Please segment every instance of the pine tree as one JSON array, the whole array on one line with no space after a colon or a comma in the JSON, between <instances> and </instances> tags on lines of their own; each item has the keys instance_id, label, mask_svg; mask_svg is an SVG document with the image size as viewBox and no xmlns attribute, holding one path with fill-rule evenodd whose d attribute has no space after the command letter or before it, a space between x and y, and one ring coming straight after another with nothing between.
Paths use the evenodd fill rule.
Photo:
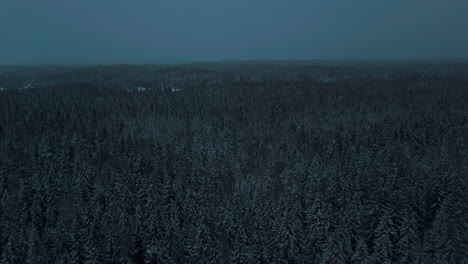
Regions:
<instances>
[{"instance_id":1,"label":"pine tree","mask_svg":"<svg viewBox=\"0 0 468 264\"><path fill-rule=\"evenodd\" d=\"M301 263L301 256L300 254L303 246L302 244L300 223L298 222L295 213L295 209L285 213L280 220L280 224L277 231L276 236L275 245L276 243L278 257L286 263Z\"/></svg>"},{"instance_id":2,"label":"pine tree","mask_svg":"<svg viewBox=\"0 0 468 264\"><path fill-rule=\"evenodd\" d=\"M26 263L31 264L38 263L42 263L46 261L46 257L44 254L43 244L41 242L38 236L37 231L35 228L31 228L29 232L29 237L27 245L27 250Z\"/></svg>"},{"instance_id":3,"label":"pine tree","mask_svg":"<svg viewBox=\"0 0 468 264\"><path fill-rule=\"evenodd\" d=\"M324 246L324 249L321 258L321 263L332 263L334 264L349 263L352 253L351 242L350 244L351 235L344 223L341 223L331 234L328 238Z\"/></svg>"},{"instance_id":4,"label":"pine tree","mask_svg":"<svg viewBox=\"0 0 468 264\"><path fill-rule=\"evenodd\" d=\"M20 263L20 259L18 255L19 254L16 243L18 242L18 238L13 236L15 234L13 233L9 234L9 235L5 245L3 246L2 259L2 263L9 264L15 264Z\"/></svg>"},{"instance_id":5,"label":"pine tree","mask_svg":"<svg viewBox=\"0 0 468 264\"><path fill-rule=\"evenodd\" d=\"M218 249L211 232L206 224L204 219L201 219L195 231L194 237L191 243L189 255L189 259L190 263L220 263L221 255Z\"/></svg>"},{"instance_id":6,"label":"pine tree","mask_svg":"<svg viewBox=\"0 0 468 264\"><path fill-rule=\"evenodd\" d=\"M354 264L369 264L370 262L369 255L368 251L369 252L368 248L364 240L362 239L360 240L358 240L355 251L354 252L351 258L351 263Z\"/></svg>"},{"instance_id":7,"label":"pine tree","mask_svg":"<svg viewBox=\"0 0 468 264\"><path fill-rule=\"evenodd\" d=\"M416 220L416 217L414 212L407 210L403 215L399 229L400 231L398 242L396 244L397 259L397 263L418 263L421 249L419 248L420 240L417 234L419 232Z\"/></svg>"},{"instance_id":8,"label":"pine tree","mask_svg":"<svg viewBox=\"0 0 468 264\"><path fill-rule=\"evenodd\" d=\"M252 263L254 257L247 243L247 235L245 234L245 230L241 227L237 230L237 234L235 239L232 244L231 249L229 261L229 263L234 263L238 264L245 263Z\"/></svg>"},{"instance_id":9,"label":"pine tree","mask_svg":"<svg viewBox=\"0 0 468 264\"><path fill-rule=\"evenodd\" d=\"M382 216L375 231L375 239L373 249L373 253L371 256L372 260L377 263L390 264L394 262L394 249L393 238L395 234L394 231L394 224L390 212L386 211Z\"/></svg>"}]
</instances>

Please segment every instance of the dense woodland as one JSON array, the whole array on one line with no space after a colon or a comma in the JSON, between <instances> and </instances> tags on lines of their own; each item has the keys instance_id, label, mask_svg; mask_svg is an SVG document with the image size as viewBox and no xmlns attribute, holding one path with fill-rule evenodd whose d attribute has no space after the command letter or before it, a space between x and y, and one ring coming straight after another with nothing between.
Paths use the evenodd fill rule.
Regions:
<instances>
[{"instance_id":1,"label":"dense woodland","mask_svg":"<svg viewBox=\"0 0 468 264\"><path fill-rule=\"evenodd\" d=\"M9 88L0 92L0 263L232 263L409 263L468 264L468 163L467 146L468 124L468 75L455 67L439 66L438 70L391 70L355 68L351 66L289 66L281 64L266 72L259 66L242 67L207 65L192 67L135 67L130 71L124 67L55 70L46 74L7 72L0 76L0 85ZM42 84L37 89L9 89L31 79ZM176 86L181 89L176 92L163 88ZM137 86L149 87L143 91L135 90ZM321 80L318 75L332 76Z\"/></svg>"}]
</instances>

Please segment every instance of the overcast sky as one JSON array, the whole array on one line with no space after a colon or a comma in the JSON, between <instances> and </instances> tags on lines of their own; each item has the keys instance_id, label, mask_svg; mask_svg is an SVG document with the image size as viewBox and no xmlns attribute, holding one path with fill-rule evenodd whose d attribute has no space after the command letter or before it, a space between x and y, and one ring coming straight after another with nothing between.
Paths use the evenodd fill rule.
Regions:
<instances>
[{"instance_id":1,"label":"overcast sky","mask_svg":"<svg viewBox=\"0 0 468 264\"><path fill-rule=\"evenodd\" d=\"M468 0L156 0L0 0L0 64L59 64L164 63L201 61L261 59L395 59L468 58Z\"/></svg>"}]
</instances>

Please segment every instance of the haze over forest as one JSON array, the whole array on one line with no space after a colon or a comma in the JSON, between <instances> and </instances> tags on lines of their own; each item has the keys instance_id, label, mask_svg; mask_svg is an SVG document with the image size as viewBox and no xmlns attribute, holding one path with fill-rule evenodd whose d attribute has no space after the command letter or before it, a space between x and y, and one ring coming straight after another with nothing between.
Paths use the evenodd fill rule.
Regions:
<instances>
[{"instance_id":1,"label":"haze over forest","mask_svg":"<svg viewBox=\"0 0 468 264\"><path fill-rule=\"evenodd\" d=\"M0 65L21 64L66 64L175 63L199 61L285 59L356 59L360 60L377 59L468 59L468 36L467 32L468 18L468 2L463 0L389 1L372 1L368 0L350 1L309 1L249 0L159 1L142 0L138 1L109 0L98 1L84 0L78 1L62 0L24 1L2 0L0 4Z\"/></svg>"}]
</instances>

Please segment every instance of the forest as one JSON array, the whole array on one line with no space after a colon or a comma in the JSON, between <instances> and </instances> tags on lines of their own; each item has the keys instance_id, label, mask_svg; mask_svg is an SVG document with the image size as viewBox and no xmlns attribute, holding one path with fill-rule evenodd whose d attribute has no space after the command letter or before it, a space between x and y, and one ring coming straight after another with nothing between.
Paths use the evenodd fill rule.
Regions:
<instances>
[{"instance_id":1,"label":"forest","mask_svg":"<svg viewBox=\"0 0 468 264\"><path fill-rule=\"evenodd\" d=\"M0 67L0 263L119 263L123 264L184 263L214 264L218 263L369 264L468 264L468 64L339 64L299 62L227 62L180 65L130 65L75 67Z\"/></svg>"}]
</instances>

